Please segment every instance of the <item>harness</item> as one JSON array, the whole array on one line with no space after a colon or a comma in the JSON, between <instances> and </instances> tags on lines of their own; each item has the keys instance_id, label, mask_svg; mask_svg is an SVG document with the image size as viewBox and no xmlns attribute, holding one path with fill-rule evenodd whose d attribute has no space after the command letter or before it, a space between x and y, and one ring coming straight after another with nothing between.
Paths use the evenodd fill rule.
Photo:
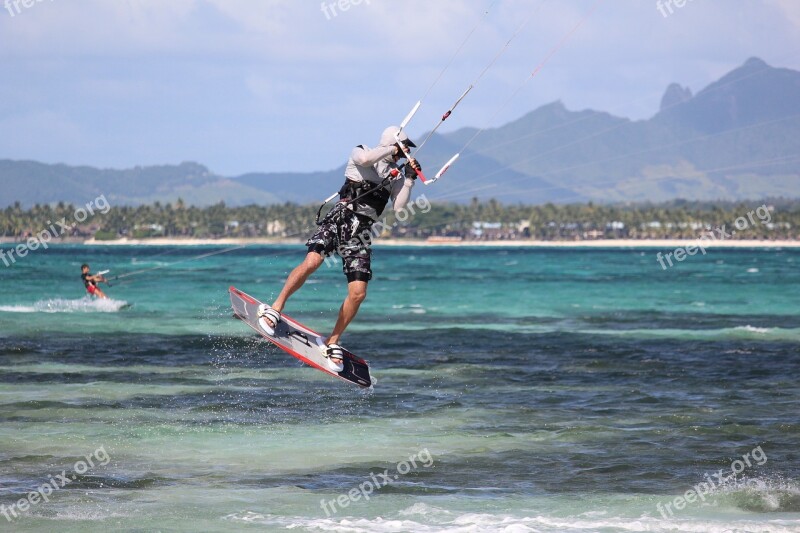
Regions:
<instances>
[{"instance_id":1,"label":"harness","mask_svg":"<svg viewBox=\"0 0 800 533\"><path fill-rule=\"evenodd\" d=\"M340 201L348 203L355 206L355 202L357 201L374 209L379 216L382 213L391 196L390 190L382 183L376 184L369 182L355 182L347 179L339 191Z\"/></svg>"},{"instance_id":2,"label":"harness","mask_svg":"<svg viewBox=\"0 0 800 533\"><path fill-rule=\"evenodd\" d=\"M87 277L91 275L90 273L86 274L81 273L81 277L87 289L88 289L90 285L95 286L96 286L96 283L87 279Z\"/></svg>"},{"instance_id":3,"label":"harness","mask_svg":"<svg viewBox=\"0 0 800 533\"><path fill-rule=\"evenodd\" d=\"M371 207L380 217L391 196L391 188L386 187L400 174L394 171L378 184L366 181L358 182L347 179L338 192L324 201L317 211L316 220L317 226L344 214L343 208L347 207L360 218L369 218L357 213L358 205L365 205ZM328 212L324 218L320 220L321 213L324 208L338 194L340 199L336 206Z\"/></svg>"},{"instance_id":4,"label":"harness","mask_svg":"<svg viewBox=\"0 0 800 533\"><path fill-rule=\"evenodd\" d=\"M370 224L374 221L369 217L356 211L358 204L365 205L373 208L380 216L392 194L384 185L390 181L386 179L379 184L365 182L359 183L347 179L338 192L340 199L332 209L320 220L321 213L325 206L333 197L324 202L317 211L316 220L317 226L332 221L339 223L343 217L349 214L354 215L365 224Z\"/></svg>"}]
</instances>

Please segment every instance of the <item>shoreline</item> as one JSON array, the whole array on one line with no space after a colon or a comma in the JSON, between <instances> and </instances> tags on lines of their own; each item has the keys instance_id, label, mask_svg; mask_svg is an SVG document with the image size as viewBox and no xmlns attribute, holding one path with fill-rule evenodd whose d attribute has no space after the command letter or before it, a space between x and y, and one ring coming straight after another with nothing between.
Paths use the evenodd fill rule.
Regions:
<instances>
[{"instance_id":1,"label":"shoreline","mask_svg":"<svg viewBox=\"0 0 800 533\"><path fill-rule=\"evenodd\" d=\"M667 248L672 249L693 246L708 248L800 248L800 241L776 241L742 240L706 241L699 239L666 239L662 240L650 239L616 239L577 241L478 241L442 242L412 241L387 239L375 243L390 246L402 246L406 245L436 247L478 247L563 248Z\"/></svg>"},{"instance_id":2,"label":"shoreline","mask_svg":"<svg viewBox=\"0 0 800 533\"><path fill-rule=\"evenodd\" d=\"M800 248L800 241L786 240L775 241L751 240L651 239L618 239L575 241L540 241L530 240L508 241L485 241L431 242L426 240L378 239L373 243L377 247L446 247L535 248L659 248L674 249L689 246L699 246L703 248ZM260 238L244 239L172 239L157 238L153 239L123 239L112 241L97 241L93 239L76 242L88 246L237 246L260 245L303 245L305 240Z\"/></svg>"},{"instance_id":3,"label":"shoreline","mask_svg":"<svg viewBox=\"0 0 800 533\"><path fill-rule=\"evenodd\" d=\"M735 239L721 240L686 239L610 239L575 241L502 240L488 241L433 241L409 239L376 239L373 245L377 247L420 247L439 248L446 247L527 248L612 248L623 249L650 248L673 249L694 246L705 248L800 248L800 240L739 240ZM89 246L249 246L303 246L306 239L262 238L183 239L171 238L121 239L106 241L72 238L48 244L52 245L75 244ZM17 245L26 242L0 237L0 245Z\"/></svg>"}]
</instances>

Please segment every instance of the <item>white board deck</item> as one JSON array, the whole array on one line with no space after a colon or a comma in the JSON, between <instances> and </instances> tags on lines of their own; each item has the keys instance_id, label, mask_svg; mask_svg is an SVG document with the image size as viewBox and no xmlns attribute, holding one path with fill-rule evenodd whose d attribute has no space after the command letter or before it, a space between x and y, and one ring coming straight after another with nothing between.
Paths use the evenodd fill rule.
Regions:
<instances>
[{"instance_id":1,"label":"white board deck","mask_svg":"<svg viewBox=\"0 0 800 533\"><path fill-rule=\"evenodd\" d=\"M286 315L282 313L282 319L275 329L275 334L271 335L258 325L257 309L262 302L231 286L229 290L234 315L275 345L310 366L325 373L365 388L374 384L369 372L369 366L367 362L344 349L344 367L342 371L337 373L329 368L327 359L323 356L318 344L326 340L321 335Z\"/></svg>"}]
</instances>

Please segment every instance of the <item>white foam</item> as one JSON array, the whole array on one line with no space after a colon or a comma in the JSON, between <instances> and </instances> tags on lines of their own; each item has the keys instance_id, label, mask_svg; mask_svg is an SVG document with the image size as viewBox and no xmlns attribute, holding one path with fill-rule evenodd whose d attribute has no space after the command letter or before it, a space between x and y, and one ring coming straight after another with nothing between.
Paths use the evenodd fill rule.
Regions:
<instances>
[{"instance_id":1,"label":"white foam","mask_svg":"<svg viewBox=\"0 0 800 533\"><path fill-rule=\"evenodd\" d=\"M266 526L273 528L356 533L433 532L464 533L480 532L499 533L535 532L540 533L582 533L600 531L624 533L645 531L659 533L724 533L734 531L742 533L797 533L800 527L800 520L777 520L715 519L693 517L665 519L650 516L632 517L610 517L581 515L576 517L532 516L514 516L506 514L466 513L458 514L422 504L417 504L398 512L396 517L379 517L371 518L338 516L314 518L297 516L293 517L263 514L250 511L226 515L223 520Z\"/></svg>"},{"instance_id":2,"label":"white foam","mask_svg":"<svg viewBox=\"0 0 800 533\"><path fill-rule=\"evenodd\" d=\"M19 305L17 306L0 306L0 312L19 313L30 313L37 312L37 309L33 306L23 306Z\"/></svg>"},{"instance_id":3,"label":"white foam","mask_svg":"<svg viewBox=\"0 0 800 533\"><path fill-rule=\"evenodd\" d=\"M401 309L405 310L405 309L409 310L413 314L426 314L427 311L424 309L423 305L419 304L412 304L408 305L398 304L396 305L392 305L392 309Z\"/></svg>"},{"instance_id":4,"label":"white foam","mask_svg":"<svg viewBox=\"0 0 800 533\"><path fill-rule=\"evenodd\" d=\"M773 328L763 328L755 327L748 325L745 326L740 326L733 329L737 329L735 330L745 331L753 333L758 333L765 334L774 331Z\"/></svg>"},{"instance_id":5,"label":"white foam","mask_svg":"<svg viewBox=\"0 0 800 533\"><path fill-rule=\"evenodd\" d=\"M127 301L110 299L93 299L87 296L83 298L74 300L64 299L58 298L38 301L32 305L16 305L0 306L0 312L17 313L64 313L87 312L101 312L110 313L117 312L124 307L128 305Z\"/></svg>"},{"instance_id":6,"label":"white foam","mask_svg":"<svg viewBox=\"0 0 800 533\"><path fill-rule=\"evenodd\" d=\"M612 330L584 329L579 331L585 334L615 336L638 338L675 338L680 337L707 340L736 338L734 339L753 339L786 340L795 341L800 339L800 328L789 329L776 327L756 327L748 325L730 328L714 329L657 329L647 330L643 329L623 330ZM478 329L477 325L472 329Z\"/></svg>"}]
</instances>

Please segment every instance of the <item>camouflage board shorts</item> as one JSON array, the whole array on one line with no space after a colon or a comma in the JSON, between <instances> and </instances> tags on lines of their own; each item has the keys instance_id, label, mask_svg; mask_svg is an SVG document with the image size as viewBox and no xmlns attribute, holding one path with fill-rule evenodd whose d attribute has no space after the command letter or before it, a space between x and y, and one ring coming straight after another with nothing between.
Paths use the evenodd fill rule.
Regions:
<instances>
[{"instance_id":1,"label":"camouflage board shorts","mask_svg":"<svg viewBox=\"0 0 800 533\"><path fill-rule=\"evenodd\" d=\"M371 259L372 220L366 217L360 216L345 208L342 204L338 204L322 221L317 230L306 243L309 252L314 252L326 257L336 254L342 258L343 266L343 271L349 282L356 281L368 281L372 278Z\"/></svg>"}]
</instances>

